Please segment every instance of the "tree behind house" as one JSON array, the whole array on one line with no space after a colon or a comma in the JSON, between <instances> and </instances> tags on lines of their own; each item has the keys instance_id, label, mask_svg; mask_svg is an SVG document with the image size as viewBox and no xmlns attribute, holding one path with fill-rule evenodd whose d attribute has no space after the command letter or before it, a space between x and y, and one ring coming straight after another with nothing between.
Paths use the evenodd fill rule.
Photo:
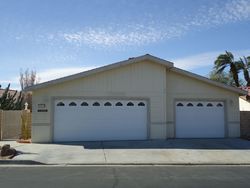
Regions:
<instances>
[{"instance_id":1,"label":"tree behind house","mask_svg":"<svg viewBox=\"0 0 250 188\"><path fill-rule=\"evenodd\" d=\"M237 64L237 66L238 70L243 72L243 75L246 82L247 82L246 86L250 87L250 78L249 74L250 66L250 56L248 57L243 56L245 57L241 58L240 59Z\"/></svg>"},{"instance_id":2,"label":"tree behind house","mask_svg":"<svg viewBox=\"0 0 250 188\"><path fill-rule=\"evenodd\" d=\"M240 86L239 80L238 73L237 61L235 61L233 54L230 52L226 51L225 54L220 54L217 58L214 63L214 71L215 69L217 74L221 74L226 70L224 69L229 68L229 73L231 74L237 88L238 87Z\"/></svg>"},{"instance_id":3,"label":"tree behind house","mask_svg":"<svg viewBox=\"0 0 250 188\"><path fill-rule=\"evenodd\" d=\"M27 69L23 72L21 69L20 73L20 77L19 82L20 82L21 90L23 90L28 87L32 86L38 83L39 82L39 78L37 76L36 71Z\"/></svg>"},{"instance_id":4,"label":"tree behind house","mask_svg":"<svg viewBox=\"0 0 250 188\"><path fill-rule=\"evenodd\" d=\"M32 112L32 94L33 93L24 91L26 88L34 85L39 83L39 79L36 73L36 71L27 69L23 72L21 69L20 73L20 77L19 80L21 88L24 93L24 102L26 102L28 103L28 107Z\"/></svg>"},{"instance_id":5,"label":"tree behind house","mask_svg":"<svg viewBox=\"0 0 250 188\"><path fill-rule=\"evenodd\" d=\"M218 74L216 70L212 70L209 74L208 76L211 80L219 82L230 86L234 86L234 87L236 86L235 82L231 73L227 73L223 71L224 72L219 73ZM240 85L244 85L245 84L243 80L241 79L239 79L239 83Z\"/></svg>"},{"instance_id":6,"label":"tree behind house","mask_svg":"<svg viewBox=\"0 0 250 188\"><path fill-rule=\"evenodd\" d=\"M18 93L18 91L15 91L14 94L11 94L10 91L10 84L9 84L3 93L1 97L0 95L0 109L3 110L21 110L23 105L23 97L22 92Z\"/></svg>"}]
</instances>

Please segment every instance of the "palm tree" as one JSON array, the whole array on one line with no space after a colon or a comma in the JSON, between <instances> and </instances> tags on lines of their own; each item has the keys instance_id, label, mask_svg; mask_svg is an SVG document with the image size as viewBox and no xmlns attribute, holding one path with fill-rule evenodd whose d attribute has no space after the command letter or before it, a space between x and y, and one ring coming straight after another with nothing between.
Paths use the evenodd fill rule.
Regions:
<instances>
[{"instance_id":1,"label":"palm tree","mask_svg":"<svg viewBox=\"0 0 250 188\"><path fill-rule=\"evenodd\" d=\"M225 68L229 67L230 69L229 71L232 75L235 83L238 88L240 86L239 81L238 74L237 61L234 60L234 57L232 53L227 51L226 52L226 53L218 56L214 63L214 69L215 69L217 74L222 74L222 73L225 69Z\"/></svg>"},{"instance_id":2,"label":"palm tree","mask_svg":"<svg viewBox=\"0 0 250 188\"><path fill-rule=\"evenodd\" d=\"M243 74L245 79L247 83L248 88L250 85L249 71L250 69L250 56L246 57L244 56L242 59L241 57L237 64L237 69L243 71Z\"/></svg>"},{"instance_id":3,"label":"palm tree","mask_svg":"<svg viewBox=\"0 0 250 188\"><path fill-rule=\"evenodd\" d=\"M235 83L231 74L231 73L224 72L224 70L222 73L218 74L216 70L212 70L209 74L208 76L209 78L210 79L214 81L215 81L231 86L235 86ZM241 82L241 80L238 81Z\"/></svg>"}]
</instances>

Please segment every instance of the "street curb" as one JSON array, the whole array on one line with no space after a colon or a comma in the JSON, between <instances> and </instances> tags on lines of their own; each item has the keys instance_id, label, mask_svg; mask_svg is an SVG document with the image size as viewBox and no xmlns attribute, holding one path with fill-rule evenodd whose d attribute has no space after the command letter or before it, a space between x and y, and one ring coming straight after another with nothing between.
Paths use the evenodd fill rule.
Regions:
<instances>
[{"instance_id":1,"label":"street curb","mask_svg":"<svg viewBox=\"0 0 250 188\"><path fill-rule=\"evenodd\" d=\"M163 165L169 166L173 165L174 166L209 166L211 165L218 166L222 165L227 166L235 166L250 165L250 163L193 163L187 163L189 162L183 163L132 163L134 162L130 163L44 163L36 161L30 160L0 160L0 166L3 165L46 165L51 166L55 165L70 166L94 166L162 166L160 165L165 166Z\"/></svg>"},{"instance_id":2,"label":"street curb","mask_svg":"<svg viewBox=\"0 0 250 188\"><path fill-rule=\"evenodd\" d=\"M214 165L214 166L218 165L232 166L232 165L236 166L245 165L250 165L250 163L77 163L79 164L75 163L74 164L70 163L66 163L62 164L63 163L59 164L56 165L66 165L74 166L81 165L86 166L90 165L91 166L124 166L162 166L160 165L165 166L163 165L169 166L173 165L174 166L205 166Z\"/></svg>"}]
</instances>

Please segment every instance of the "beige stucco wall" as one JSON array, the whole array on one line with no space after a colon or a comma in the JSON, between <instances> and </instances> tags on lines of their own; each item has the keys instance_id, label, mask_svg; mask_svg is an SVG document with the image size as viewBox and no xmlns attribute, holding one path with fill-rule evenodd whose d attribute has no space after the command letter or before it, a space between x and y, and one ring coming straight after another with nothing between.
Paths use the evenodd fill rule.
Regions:
<instances>
[{"instance_id":1,"label":"beige stucco wall","mask_svg":"<svg viewBox=\"0 0 250 188\"><path fill-rule=\"evenodd\" d=\"M166 111L167 115L167 138L171 138L175 137L175 109L174 104L176 100L213 100L224 101L225 105L225 129L226 137L240 137L240 118L239 109L238 94L228 91L223 89L189 77L180 74L172 71L167 71L167 86L166 91L167 107Z\"/></svg>"},{"instance_id":2,"label":"beige stucco wall","mask_svg":"<svg viewBox=\"0 0 250 188\"><path fill-rule=\"evenodd\" d=\"M212 99L225 100L226 110L226 120L227 136L234 137L239 137L239 108L238 95L220 88L206 84L206 83L182 76L169 70L164 66L156 63L148 62L139 62L96 74L83 78L59 84L42 89L37 90L33 92L33 115L32 142L49 142L53 141L53 113L54 99L62 97L110 98L124 98L129 99L137 98L149 100L149 117L148 121L149 133L149 139L163 139L175 137L175 127L174 100L181 99ZM45 104L48 112L37 112L38 108L38 104Z\"/></svg>"},{"instance_id":3,"label":"beige stucco wall","mask_svg":"<svg viewBox=\"0 0 250 188\"><path fill-rule=\"evenodd\" d=\"M247 101L243 99L239 98L239 103L240 111L250 111L250 102Z\"/></svg>"}]
</instances>

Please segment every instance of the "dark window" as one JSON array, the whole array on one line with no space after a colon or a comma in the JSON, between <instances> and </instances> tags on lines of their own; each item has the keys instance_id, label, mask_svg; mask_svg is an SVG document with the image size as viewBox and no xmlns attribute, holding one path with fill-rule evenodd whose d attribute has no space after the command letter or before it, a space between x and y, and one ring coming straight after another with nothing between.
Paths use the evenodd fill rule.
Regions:
<instances>
[{"instance_id":1,"label":"dark window","mask_svg":"<svg viewBox=\"0 0 250 188\"><path fill-rule=\"evenodd\" d=\"M194 105L192 103L188 103L187 106L190 107Z\"/></svg>"},{"instance_id":2,"label":"dark window","mask_svg":"<svg viewBox=\"0 0 250 188\"><path fill-rule=\"evenodd\" d=\"M103 105L106 106L111 106L113 105L109 102L107 102Z\"/></svg>"},{"instance_id":3,"label":"dark window","mask_svg":"<svg viewBox=\"0 0 250 188\"><path fill-rule=\"evenodd\" d=\"M64 106L66 105L62 102L60 102L56 104L58 105L56 106Z\"/></svg>"},{"instance_id":4,"label":"dark window","mask_svg":"<svg viewBox=\"0 0 250 188\"><path fill-rule=\"evenodd\" d=\"M68 104L70 105L68 106L76 106L78 105L74 102L72 102Z\"/></svg>"},{"instance_id":5,"label":"dark window","mask_svg":"<svg viewBox=\"0 0 250 188\"><path fill-rule=\"evenodd\" d=\"M133 106L135 105L131 102L127 103L127 106Z\"/></svg>"},{"instance_id":6,"label":"dark window","mask_svg":"<svg viewBox=\"0 0 250 188\"><path fill-rule=\"evenodd\" d=\"M92 106L100 106L100 103L96 102L92 104L94 105Z\"/></svg>"},{"instance_id":7,"label":"dark window","mask_svg":"<svg viewBox=\"0 0 250 188\"><path fill-rule=\"evenodd\" d=\"M177 106L185 106L181 103L178 103Z\"/></svg>"},{"instance_id":8,"label":"dark window","mask_svg":"<svg viewBox=\"0 0 250 188\"><path fill-rule=\"evenodd\" d=\"M118 106L122 106L124 105L120 102L118 102L114 105Z\"/></svg>"},{"instance_id":9,"label":"dark window","mask_svg":"<svg viewBox=\"0 0 250 188\"><path fill-rule=\"evenodd\" d=\"M198 103L197 105L198 107L202 107L204 105L202 103Z\"/></svg>"},{"instance_id":10,"label":"dark window","mask_svg":"<svg viewBox=\"0 0 250 188\"><path fill-rule=\"evenodd\" d=\"M145 103L141 102L137 104L139 105L137 106L145 106Z\"/></svg>"},{"instance_id":11,"label":"dark window","mask_svg":"<svg viewBox=\"0 0 250 188\"><path fill-rule=\"evenodd\" d=\"M219 103L215 106L220 107L224 106L220 103Z\"/></svg>"},{"instance_id":12,"label":"dark window","mask_svg":"<svg viewBox=\"0 0 250 188\"><path fill-rule=\"evenodd\" d=\"M88 103L87 102L83 102L82 101L81 106L88 106Z\"/></svg>"},{"instance_id":13,"label":"dark window","mask_svg":"<svg viewBox=\"0 0 250 188\"><path fill-rule=\"evenodd\" d=\"M207 106L208 107L212 107L214 105L212 103L208 103Z\"/></svg>"}]
</instances>

